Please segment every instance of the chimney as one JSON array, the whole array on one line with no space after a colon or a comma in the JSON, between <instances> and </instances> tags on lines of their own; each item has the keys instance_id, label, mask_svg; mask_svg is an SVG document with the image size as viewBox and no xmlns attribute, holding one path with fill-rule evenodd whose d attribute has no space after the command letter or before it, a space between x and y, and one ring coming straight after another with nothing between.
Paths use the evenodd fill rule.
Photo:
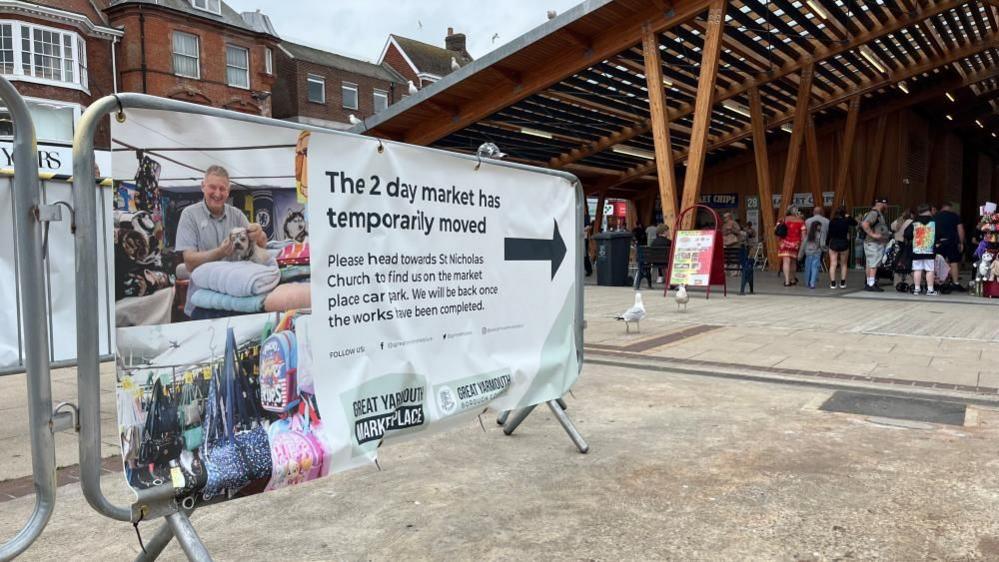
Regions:
<instances>
[{"instance_id":1,"label":"chimney","mask_svg":"<svg viewBox=\"0 0 999 562\"><path fill-rule=\"evenodd\" d=\"M452 27L448 27L448 33L445 39L445 48L450 51L464 55L467 53L466 48L466 36L462 33L455 33Z\"/></svg>"}]
</instances>

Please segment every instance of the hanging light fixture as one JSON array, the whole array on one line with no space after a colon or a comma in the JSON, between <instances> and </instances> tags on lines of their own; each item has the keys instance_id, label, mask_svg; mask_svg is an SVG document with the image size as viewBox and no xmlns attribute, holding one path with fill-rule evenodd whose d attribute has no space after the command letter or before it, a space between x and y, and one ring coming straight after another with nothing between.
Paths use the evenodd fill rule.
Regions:
<instances>
[{"instance_id":1,"label":"hanging light fixture","mask_svg":"<svg viewBox=\"0 0 999 562\"><path fill-rule=\"evenodd\" d=\"M952 103L956 102L956 100L954 96L949 92L946 92L945 95Z\"/></svg>"},{"instance_id":2,"label":"hanging light fixture","mask_svg":"<svg viewBox=\"0 0 999 562\"><path fill-rule=\"evenodd\" d=\"M898 87L904 94L909 94L910 92L905 82L906 81L901 81L898 83Z\"/></svg>"}]
</instances>

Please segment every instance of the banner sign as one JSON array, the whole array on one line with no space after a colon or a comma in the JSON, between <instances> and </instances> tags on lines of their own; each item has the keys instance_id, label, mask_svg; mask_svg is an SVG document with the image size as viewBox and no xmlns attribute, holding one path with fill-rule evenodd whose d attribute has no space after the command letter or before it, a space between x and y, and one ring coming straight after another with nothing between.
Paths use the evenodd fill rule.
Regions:
<instances>
[{"instance_id":1,"label":"banner sign","mask_svg":"<svg viewBox=\"0 0 999 562\"><path fill-rule=\"evenodd\" d=\"M483 411L517 409L563 396L575 381L580 367L577 354L578 245L577 188L572 176L470 159L439 151L343 134L310 132L214 117L134 110L123 124L114 124L113 138L129 149L114 153L115 178L135 185L140 208L120 214L115 233L116 270L129 289L117 302L118 410L126 478L135 490L170 483L178 497L217 500L284 487L373 462L385 440L428 433L454 423L469 423ZM172 247L162 243L162 211L156 202L196 169L200 198L181 209ZM147 143L169 151L169 159L143 148ZM240 195L236 182L253 187ZM266 147L252 140L268 138Z\"/></svg>"},{"instance_id":2,"label":"banner sign","mask_svg":"<svg viewBox=\"0 0 999 562\"><path fill-rule=\"evenodd\" d=\"M700 203L713 208L733 208L738 207L738 193L726 193L724 194L708 194L700 196Z\"/></svg>"},{"instance_id":3,"label":"banner sign","mask_svg":"<svg viewBox=\"0 0 999 562\"><path fill-rule=\"evenodd\" d=\"M677 233L674 243L674 260L670 277L670 285L705 286L709 285L716 235L716 230L684 230Z\"/></svg>"}]
</instances>

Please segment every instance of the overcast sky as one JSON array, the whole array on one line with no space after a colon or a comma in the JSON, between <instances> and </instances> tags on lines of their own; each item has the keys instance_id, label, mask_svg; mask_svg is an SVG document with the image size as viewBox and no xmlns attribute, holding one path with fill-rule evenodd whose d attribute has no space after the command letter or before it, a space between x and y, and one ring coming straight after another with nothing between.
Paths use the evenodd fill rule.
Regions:
<instances>
[{"instance_id":1,"label":"overcast sky","mask_svg":"<svg viewBox=\"0 0 999 562\"><path fill-rule=\"evenodd\" d=\"M377 61L388 35L392 33L443 47L443 42L449 26L467 35L467 50L477 58L545 22L547 9L563 13L581 0L495 0L484 2L469 0L224 0L237 12L260 10L269 16L280 36L285 39L306 44L364 60ZM494 33L500 36L493 41Z\"/></svg>"}]
</instances>

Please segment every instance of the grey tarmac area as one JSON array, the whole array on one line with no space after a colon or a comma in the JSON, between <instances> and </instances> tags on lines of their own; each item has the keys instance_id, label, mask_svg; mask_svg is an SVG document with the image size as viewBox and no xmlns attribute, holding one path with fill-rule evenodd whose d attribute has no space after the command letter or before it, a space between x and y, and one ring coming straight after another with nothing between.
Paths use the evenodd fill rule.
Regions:
<instances>
[{"instance_id":1,"label":"grey tarmac area","mask_svg":"<svg viewBox=\"0 0 999 562\"><path fill-rule=\"evenodd\" d=\"M539 409L509 438L488 417L484 434L475 420L443 433L386 445L381 456L382 472L368 467L288 489L212 506L193 513L194 524L217 560L457 560L565 559L576 560L999 560L999 411L975 407L969 427L885 422L817 410L831 390L592 365L588 365L568 402L569 413L592 446L589 455L578 454L548 410ZM77 485L62 487L53 522L24 560L130 560L139 550L131 525L103 519L87 508ZM30 497L0 505L0 536L10 537L31 510ZM106 476L104 486L120 502L124 500L119 476ZM184 559L174 542L161 559ZM147 539L156 527L146 522L141 527Z\"/></svg>"}]
</instances>

